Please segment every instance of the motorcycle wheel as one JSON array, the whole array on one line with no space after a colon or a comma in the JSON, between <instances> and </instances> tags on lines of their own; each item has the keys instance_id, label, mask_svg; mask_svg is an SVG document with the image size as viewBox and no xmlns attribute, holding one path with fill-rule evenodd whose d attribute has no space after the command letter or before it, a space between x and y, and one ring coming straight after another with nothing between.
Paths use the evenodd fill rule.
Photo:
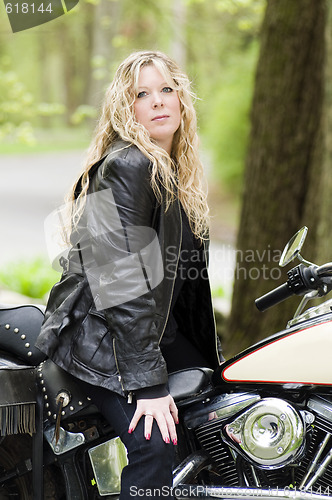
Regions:
<instances>
[{"instance_id":1,"label":"motorcycle wheel","mask_svg":"<svg viewBox=\"0 0 332 500\"><path fill-rule=\"evenodd\" d=\"M23 461L31 457L31 437L24 435L15 435L13 436L8 436L1 441L0 446L0 476L8 471L12 470ZM0 500L33 500L31 472L15 479L9 480L0 485ZM47 467L44 471L44 500L61 500L66 497L61 494L61 482L55 471L51 467Z\"/></svg>"}]
</instances>

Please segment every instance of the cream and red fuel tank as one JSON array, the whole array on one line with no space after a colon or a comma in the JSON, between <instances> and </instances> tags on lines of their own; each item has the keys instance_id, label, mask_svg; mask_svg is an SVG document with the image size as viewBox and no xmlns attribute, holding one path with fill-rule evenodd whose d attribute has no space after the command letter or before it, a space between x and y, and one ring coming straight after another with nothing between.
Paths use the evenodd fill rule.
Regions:
<instances>
[{"instance_id":1,"label":"cream and red fuel tank","mask_svg":"<svg viewBox=\"0 0 332 500\"><path fill-rule=\"evenodd\" d=\"M320 320L319 324L310 324L299 326L295 329L285 330L249 348L225 363L220 367L215 377L224 382L234 384L244 383L253 384L298 384L322 386L332 386L332 315L328 314L325 320Z\"/></svg>"}]
</instances>

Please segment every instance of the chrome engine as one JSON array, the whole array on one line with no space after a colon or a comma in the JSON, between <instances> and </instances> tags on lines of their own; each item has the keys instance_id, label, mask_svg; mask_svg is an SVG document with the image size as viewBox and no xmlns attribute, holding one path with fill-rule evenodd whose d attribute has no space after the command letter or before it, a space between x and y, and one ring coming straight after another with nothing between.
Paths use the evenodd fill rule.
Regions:
<instances>
[{"instance_id":1,"label":"chrome engine","mask_svg":"<svg viewBox=\"0 0 332 500\"><path fill-rule=\"evenodd\" d=\"M265 398L251 406L251 407L243 412L224 427L223 432L226 440L236 448L238 452L252 460L254 464L263 468L275 468L284 466L295 461L303 446L304 436L304 424L300 415L290 404L280 399L274 398Z\"/></svg>"},{"instance_id":2,"label":"chrome engine","mask_svg":"<svg viewBox=\"0 0 332 500\"><path fill-rule=\"evenodd\" d=\"M185 416L186 427L193 431L202 448L209 458L210 478L213 478L213 485L235 488L231 495L236 498L236 489L240 487L268 489L285 488L303 492L296 494L296 498L302 498L301 494L313 493L313 498L326 498L332 496L332 397L313 396L306 403L296 404L280 398L263 398L257 393L237 393L217 396L192 408Z\"/></svg>"}]
</instances>

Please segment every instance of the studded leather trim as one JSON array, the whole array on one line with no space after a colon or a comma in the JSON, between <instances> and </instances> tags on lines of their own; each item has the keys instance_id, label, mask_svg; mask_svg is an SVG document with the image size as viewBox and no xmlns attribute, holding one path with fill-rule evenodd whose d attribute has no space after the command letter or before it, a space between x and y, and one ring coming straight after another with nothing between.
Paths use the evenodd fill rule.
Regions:
<instances>
[{"instance_id":1,"label":"studded leather trim","mask_svg":"<svg viewBox=\"0 0 332 500\"><path fill-rule=\"evenodd\" d=\"M68 418L92 404L91 399L87 397L78 380L56 365L56 364L49 359L40 364L37 370L37 380L43 394L44 406L44 414L45 418L54 423L58 415L60 399L62 401L61 414L62 419Z\"/></svg>"}]
</instances>

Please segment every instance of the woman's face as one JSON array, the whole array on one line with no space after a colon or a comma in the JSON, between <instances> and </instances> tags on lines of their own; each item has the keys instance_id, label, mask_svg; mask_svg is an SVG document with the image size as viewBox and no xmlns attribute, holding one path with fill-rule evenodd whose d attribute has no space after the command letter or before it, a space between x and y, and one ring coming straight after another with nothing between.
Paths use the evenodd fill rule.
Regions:
<instances>
[{"instance_id":1,"label":"woman's face","mask_svg":"<svg viewBox=\"0 0 332 500\"><path fill-rule=\"evenodd\" d=\"M170 154L174 135L180 125L181 117L180 103L177 91L170 87L163 76L153 64L145 66L140 70L138 82L138 89L134 105L136 120L146 128L149 133L151 138L155 140L158 145L164 149Z\"/></svg>"}]
</instances>

